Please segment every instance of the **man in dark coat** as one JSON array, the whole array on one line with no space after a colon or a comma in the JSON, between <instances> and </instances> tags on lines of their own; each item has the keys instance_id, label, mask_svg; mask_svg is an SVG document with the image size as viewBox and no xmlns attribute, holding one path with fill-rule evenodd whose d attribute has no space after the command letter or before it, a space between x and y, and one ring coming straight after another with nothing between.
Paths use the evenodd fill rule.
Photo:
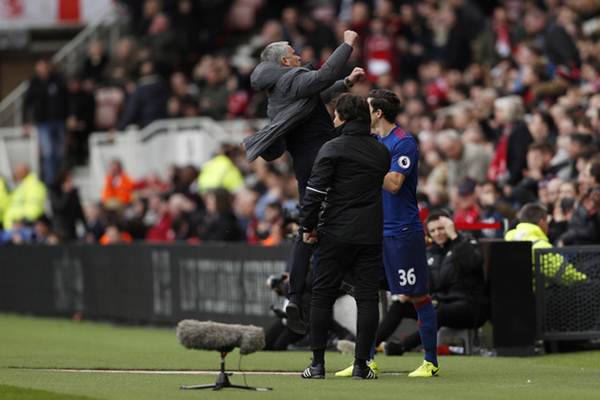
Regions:
<instances>
[{"instance_id":1,"label":"man in dark coat","mask_svg":"<svg viewBox=\"0 0 600 400\"><path fill-rule=\"evenodd\" d=\"M118 125L118 130L124 130L129 124L135 124L142 128L148 125L155 120L166 118L166 107L168 96L168 89L159 76L156 74L154 64L149 61L145 61L140 67L140 77L137 87L127 101L126 109Z\"/></svg>"},{"instance_id":2,"label":"man in dark coat","mask_svg":"<svg viewBox=\"0 0 600 400\"><path fill-rule=\"evenodd\" d=\"M327 331L331 321L332 309L345 274L349 272L354 276L354 295L357 305L357 343L352 378L373 379L377 376L367 364L379 321L378 296L380 273L382 266L383 218L382 187L385 176L389 170L391 159L388 149L371 135L370 115L366 98L344 93L336 102L335 122L339 136L323 145L314 164L300 214L300 223L304 242L313 244L318 242L318 264L314 271L310 316L310 331L313 360L311 365L303 371L302 377L308 379L321 379L325 377L324 354L327 342Z\"/></svg>"},{"instance_id":3,"label":"man in dark coat","mask_svg":"<svg viewBox=\"0 0 600 400\"><path fill-rule=\"evenodd\" d=\"M334 137L332 120L324 105L337 93L344 91L365 74L362 68L355 68L350 75L343 80L339 79L342 72L358 39L358 35L352 31L345 31L344 36L344 43L339 46L320 69L312 71L300 66L300 58L286 42L277 42L269 44L261 54L262 62L256 67L251 76L251 84L255 90L268 92L268 116L272 120L270 124L255 135L244 141L248 158L250 162L260 156L269 161L277 158L287 150L292 157L301 201L304 197L306 187L316 155L323 144ZM303 243L299 237L293 247L290 271L290 303L287 308L290 329L303 334L307 326L301 319L300 302L313 246Z\"/></svg>"},{"instance_id":4,"label":"man in dark coat","mask_svg":"<svg viewBox=\"0 0 600 400\"><path fill-rule=\"evenodd\" d=\"M65 121L68 110L68 96L66 86L60 74L56 73L48 60L40 59L35 66L35 75L29 82L29 86L25 94L23 110L24 127L25 133L29 133L31 123L35 124L39 140L42 160L42 169L44 182L48 185L53 184L57 173L64 161L65 145Z\"/></svg>"}]
</instances>

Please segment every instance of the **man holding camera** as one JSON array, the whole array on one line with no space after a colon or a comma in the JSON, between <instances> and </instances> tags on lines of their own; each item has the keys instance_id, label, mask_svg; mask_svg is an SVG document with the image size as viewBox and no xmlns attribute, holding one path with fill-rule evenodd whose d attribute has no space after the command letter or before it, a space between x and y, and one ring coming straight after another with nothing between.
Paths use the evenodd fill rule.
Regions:
<instances>
[{"instance_id":1,"label":"man holding camera","mask_svg":"<svg viewBox=\"0 0 600 400\"><path fill-rule=\"evenodd\" d=\"M332 310L345 272L352 272L355 280L354 295L358 308L357 327L357 343L352 377L359 379L375 379L376 375L367 364L371 347L374 341L379 318L378 301L379 275L382 261L383 215L381 196L381 187L390 164L389 151L370 134L370 120L368 106L364 98L344 93L336 102L334 123L339 136L323 145L315 161L300 214L300 222L304 242L308 244L318 243L318 263L314 271L310 319L311 346L313 350L313 363L303 371L302 377L308 379L321 379L325 377L324 355L327 339L327 331L332 315Z\"/></svg>"}]
</instances>

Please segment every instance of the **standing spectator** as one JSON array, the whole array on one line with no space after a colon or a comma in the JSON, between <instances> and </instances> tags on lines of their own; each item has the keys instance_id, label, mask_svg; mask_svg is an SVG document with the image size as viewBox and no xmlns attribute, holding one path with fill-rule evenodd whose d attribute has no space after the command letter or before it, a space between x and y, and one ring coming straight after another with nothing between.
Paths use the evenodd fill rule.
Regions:
<instances>
[{"instance_id":1,"label":"standing spectator","mask_svg":"<svg viewBox=\"0 0 600 400\"><path fill-rule=\"evenodd\" d=\"M72 78L68 80L69 100L69 114L66 121L67 133L67 154L69 166L84 164L87 159L89 151L88 146L88 142L89 136L94 129L95 119L96 104L93 92L94 88L94 84L92 80L88 79L82 82L76 78Z\"/></svg>"},{"instance_id":2,"label":"standing spectator","mask_svg":"<svg viewBox=\"0 0 600 400\"><path fill-rule=\"evenodd\" d=\"M199 110L201 115L208 116L218 119L222 119L226 116L228 108L229 91L227 87L226 77L228 73L228 67L224 61L217 59L213 60L208 69L204 71L199 81Z\"/></svg>"},{"instance_id":3,"label":"standing spectator","mask_svg":"<svg viewBox=\"0 0 600 400\"><path fill-rule=\"evenodd\" d=\"M50 197L53 216L54 230L63 241L72 241L77 239L76 225L79 220L87 230L86 223L77 188L74 187L72 175L68 171L63 171L58 175L56 183L50 188Z\"/></svg>"},{"instance_id":4,"label":"standing spectator","mask_svg":"<svg viewBox=\"0 0 600 400\"><path fill-rule=\"evenodd\" d=\"M42 174L44 182L49 185L54 182L56 173L62 165L65 151L65 120L67 116L68 102L66 86L60 74L56 73L48 60L42 59L35 63L35 75L29 82L28 88L25 94L23 107L24 133L29 134L31 123L35 124L39 140L42 159Z\"/></svg>"},{"instance_id":5,"label":"standing spectator","mask_svg":"<svg viewBox=\"0 0 600 400\"><path fill-rule=\"evenodd\" d=\"M161 79L155 72L154 64L150 61L144 61L139 68L140 76L137 87L128 100L125 111L118 125L118 130L124 130L129 124L135 124L143 128L152 122L166 117L166 106L168 98L168 91Z\"/></svg>"},{"instance_id":6,"label":"standing spectator","mask_svg":"<svg viewBox=\"0 0 600 400\"><path fill-rule=\"evenodd\" d=\"M104 47L100 41L95 40L90 43L88 49L88 53L83 65L82 72L82 77L85 79L90 79L95 82L99 82L105 79L105 74L108 63L108 57L105 52Z\"/></svg>"},{"instance_id":7,"label":"standing spectator","mask_svg":"<svg viewBox=\"0 0 600 400\"><path fill-rule=\"evenodd\" d=\"M119 209L130 204L131 202L134 184L132 180L123 170L121 160L113 159L110 164L108 173L105 178L105 183L102 195L102 203L106 208L115 209Z\"/></svg>"},{"instance_id":8,"label":"standing spectator","mask_svg":"<svg viewBox=\"0 0 600 400\"><path fill-rule=\"evenodd\" d=\"M579 52L573 40L567 31L557 21L550 18L539 8L533 7L526 12L524 20L524 28L538 47L542 49L557 70L558 74L565 77L578 79L580 74L581 61Z\"/></svg>"},{"instance_id":9,"label":"standing spectator","mask_svg":"<svg viewBox=\"0 0 600 400\"><path fill-rule=\"evenodd\" d=\"M43 214L47 195L46 185L38 179L35 173L31 172L28 166L24 164L20 164L15 167L14 176L17 185L10 196L8 206L4 215L4 229L10 229L15 222L33 222Z\"/></svg>"},{"instance_id":10,"label":"standing spectator","mask_svg":"<svg viewBox=\"0 0 600 400\"><path fill-rule=\"evenodd\" d=\"M136 67L135 63L136 61L133 55L135 50L135 45L133 39L129 37L124 37L118 40L114 53L111 56L107 68L108 78L113 78L116 70L120 70L117 74L128 80L132 78L136 72Z\"/></svg>"},{"instance_id":11,"label":"standing spectator","mask_svg":"<svg viewBox=\"0 0 600 400\"><path fill-rule=\"evenodd\" d=\"M494 104L495 108L495 118L500 127L501 135L496 147L495 153L488 172L488 178L500 184L508 183L513 186L519 182L523 176L523 171L526 167L527 152L529 144L533 143L533 139L527 127L523 120L524 112L523 102L519 96L507 96L497 99Z\"/></svg>"}]
</instances>

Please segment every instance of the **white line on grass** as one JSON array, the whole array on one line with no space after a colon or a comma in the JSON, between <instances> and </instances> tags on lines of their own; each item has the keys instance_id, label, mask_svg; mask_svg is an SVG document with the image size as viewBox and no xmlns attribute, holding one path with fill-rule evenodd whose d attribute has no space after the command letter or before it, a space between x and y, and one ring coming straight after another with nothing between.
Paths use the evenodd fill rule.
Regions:
<instances>
[{"instance_id":1,"label":"white line on grass","mask_svg":"<svg viewBox=\"0 0 600 400\"><path fill-rule=\"evenodd\" d=\"M55 369L35 368L21 368L28 370L59 372L82 373L96 373L119 374L135 374L158 375L219 375L218 371L199 370L193 371L185 370L138 370L132 369L128 370L122 369L123 370L97 369L83 369L59 368ZM258 375L300 376L301 372L277 371L230 371L235 374ZM383 375L404 375L404 373L394 372L384 372Z\"/></svg>"}]
</instances>

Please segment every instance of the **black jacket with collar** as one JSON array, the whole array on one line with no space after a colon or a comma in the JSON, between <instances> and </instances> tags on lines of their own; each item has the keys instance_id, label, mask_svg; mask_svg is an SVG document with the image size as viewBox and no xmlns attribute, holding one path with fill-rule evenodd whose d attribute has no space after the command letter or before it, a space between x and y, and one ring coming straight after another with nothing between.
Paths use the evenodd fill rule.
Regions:
<instances>
[{"instance_id":1,"label":"black jacket with collar","mask_svg":"<svg viewBox=\"0 0 600 400\"><path fill-rule=\"evenodd\" d=\"M349 121L337 128L341 135L324 144L317 155L308 184L300 216L300 224L306 232L318 228L319 233L327 235L337 241L345 243L370 244L382 244L383 226L383 214L381 193L384 178L389 169L391 161L387 148L371 135L369 122Z\"/></svg>"},{"instance_id":2,"label":"black jacket with collar","mask_svg":"<svg viewBox=\"0 0 600 400\"><path fill-rule=\"evenodd\" d=\"M441 247L434 243L427 250L427 260L429 268L430 282L430 290L434 298L441 302L450 302L460 300L472 301L478 303L485 303L486 299L483 266L483 257L478 242L470 237L459 234L455 240L449 240Z\"/></svg>"}]
</instances>

